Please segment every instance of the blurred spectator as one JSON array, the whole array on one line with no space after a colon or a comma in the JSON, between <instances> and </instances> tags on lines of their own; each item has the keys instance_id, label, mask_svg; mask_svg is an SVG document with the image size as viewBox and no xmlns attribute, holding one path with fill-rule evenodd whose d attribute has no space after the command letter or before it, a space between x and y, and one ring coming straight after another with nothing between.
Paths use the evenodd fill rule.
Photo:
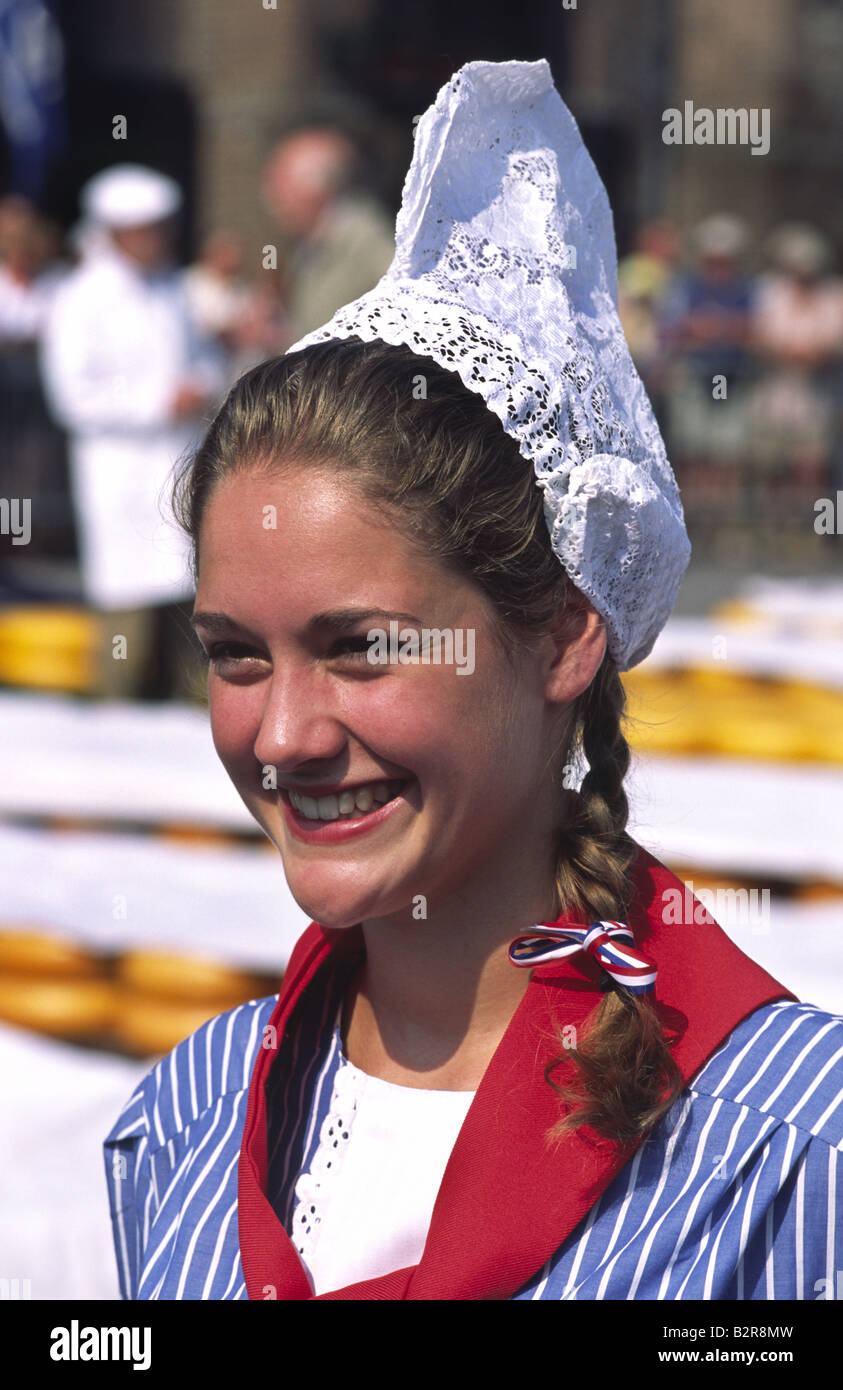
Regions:
<instances>
[{"instance_id":1,"label":"blurred spectator","mask_svg":"<svg viewBox=\"0 0 843 1390\"><path fill-rule=\"evenodd\" d=\"M3 344L33 342L38 340L51 300L66 269L55 259L56 239L51 228L28 201L14 194L0 200L0 340Z\"/></svg>"},{"instance_id":2,"label":"blurred spectator","mask_svg":"<svg viewBox=\"0 0 843 1390\"><path fill-rule=\"evenodd\" d=\"M176 673L166 668L172 655L173 615L159 614L157 635L148 606L174 604L192 594L185 541L173 522L166 519L166 484L173 463L198 432L201 413L209 409L225 383L219 357L196 333L180 273L173 266L175 218L183 197L174 180L137 165L119 165L98 174L83 189L83 206L89 223L101 231L92 251L59 289L46 326L43 360L46 384L56 415L71 433L71 478L78 525L83 594L89 604L114 614L115 633L129 634L128 660L113 660L113 691L165 695ZM158 667L143 685L156 637L158 642Z\"/></svg>"},{"instance_id":3,"label":"blurred spectator","mask_svg":"<svg viewBox=\"0 0 843 1390\"><path fill-rule=\"evenodd\" d=\"M0 200L0 429L0 495L37 498L40 522L27 550L27 555L72 551L73 533L66 520L67 485L64 437L50 418L42 390L38 358L40 336L51 302L67 269L55 259L56 238L51 227L25 198L10 196Z\"/></svg>"},{"instance_id":4,"label":"blurred spectator","mask_svg":"<svg viewBox=\"0 0 843 1390\"><path fill-rule=\"evenodd\" d=\"M662 343L673 360L669 375L668 431L672 456L679 469L682 484L694 506L733 509L738 497L739 471L747 450L749 385L754 367L750 347L753 283L741 266L748 239L744 221L730 214L715 214L701 221L691 234L696 266L678 276L664 298L660 313Z\"/></svg>"},{"instance_id":5,"label":"blurred spectator","mask_svg":"<svg viewBox=\"0 0 843 1390\"><path fill-rule=\"evenodd\" d=\"M269 357L283 353L293 340L286 304L286 282L281 271L265 274L251 286L247 308L239 323L238 346L233 372L236 376Z\"/></svg>"},{"instance_id":6,"label":"blurred spectator","mask_svg":"<svg viewBox=\"0 0 843 1390\"><path fill-rule=\"evenodd\" d=\"M656 413L661 421L663 413L664 374L666 363L659 330L658 306L666 297L675 275L679 252L679 238L675 226L664 218L644 225L637 237L635 250L619 262L619 314L635 365L646 387Z\"/></svg>"},{"instance_id":7,"label":"blurred spectator","mask_svg":"<svg viewBox=\"0 0 843 1390\"><path fill-rule=\"evenodd\" d=\"M217 231L208 235L201 244L197 261L184 272L188 301L200 331L206 336L217 341L228 354L233 354L238 346L241 322L248 311L251 298L249 288L242 277L243 251L241 241L230 232Z\"/></svg>"},{"instance_id":8,"label":"blurred spectator","mask_svg":"<svg viewBox=\"0 0 843 1390\"><path fill-rule=\"evenodd\" d=\"M769 251L774 271L762 284L753 320L756 350L770 363L769 372L756 389L753 400L752 429L756 466L786 508L804 499L810 489L821 492L831 485L828 471L834 437L835 397L840 386L840 363L843 352L843 285L830 275L832 248L824 236L809 224L791 223L780 227L770 236Z\"/></svg>"},{"instance_id":9,"label":"blurred spectator","mask_svg":"<svg viewBox=\"0 0 843 1390\"><path fill-rule=\"evenodd\" d=\"M262 188L265 204L293 245L289 263L288 311L290 343L323 324L338 308L369 290L388 268L394 253L394 225L375 201L354 187L357 158L352 141L338 130L314 128L292 133L277 145L265 165Z\"/></svg>"},{"instance_id":10,"label":"blurred spectator","mask_svg":"<svg viewBox=\"0 0 843 1390\"><path fill-rule=\"evenodd\" d=\"M284 304L285 280L281 269L251 284L242 278L243 252L241 242L231 232L219 231L209 235L202 245L197 262L185 271L185 282L189 301L195 320L205 335L216 341L225 355L229 376L232 381L252 366L283 351L291 341L289 321Z\"/></svg>"}]
</instances>

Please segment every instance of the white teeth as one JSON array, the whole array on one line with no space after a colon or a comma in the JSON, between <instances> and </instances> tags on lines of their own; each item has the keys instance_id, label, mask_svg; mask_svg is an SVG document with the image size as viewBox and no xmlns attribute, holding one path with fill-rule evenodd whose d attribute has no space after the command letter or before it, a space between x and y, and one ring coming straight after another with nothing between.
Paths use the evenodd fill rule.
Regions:
<instances>
[{"instance_id":1,"label":"white teeth","mask_svg":"<svg viewBox=\"0 0 843 1390\"><path fill-rule=\"evenodd\" d=\"M291 804L300 814L309 819L319 821L330 821L340 818L348 818L358 814L367 814L390 800L392 794L385 782L380 782L342 791L339 795L331 794L317 798L291 791L289 795Z\"/></svg>"}]
</instances>

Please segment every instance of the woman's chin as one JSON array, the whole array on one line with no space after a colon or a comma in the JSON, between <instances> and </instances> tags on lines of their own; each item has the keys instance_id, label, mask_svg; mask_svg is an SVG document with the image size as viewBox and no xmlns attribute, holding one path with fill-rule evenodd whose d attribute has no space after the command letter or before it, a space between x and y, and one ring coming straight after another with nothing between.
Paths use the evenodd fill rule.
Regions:
<instances>
[{"instance_id":1,"label":"woman's chin","mask_svg":"<svg viewBox=\"0 0 843 1390\"><path fill-rule=\"evenodd\" d=\"M361 921L363 916L361 908L371 900L371 894L349 893L348 887L343 891L340 884L323 881L316 883L314 874L286 872L289 889L299 908L312 920L327 928L346 929Z\"/></svg>"},{"instance_id":2,"label":"woman's chin","mask_svg":"<svg viewBox=\"0 0 843 1390\"><path fill-rule=\"evenodd\" d=\"M405 895L374 891L370 887L358 892L349 892L349 884L319 885L309 884L294 876L288 878L288 886L297 904L310 920L330 929L348 929L365 920L393 915L404 910L410 919L412 903Z\"/></svg>"}]
</instances>

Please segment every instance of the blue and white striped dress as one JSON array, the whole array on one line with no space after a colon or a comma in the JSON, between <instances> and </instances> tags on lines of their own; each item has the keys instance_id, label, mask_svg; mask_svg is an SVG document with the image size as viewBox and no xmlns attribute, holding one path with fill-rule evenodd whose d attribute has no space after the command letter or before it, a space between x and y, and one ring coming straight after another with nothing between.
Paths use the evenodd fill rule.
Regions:
<instances>
[{"instance_id":1,"label":"blue and white striped dress","mask_svg":"<svg viewBox=\"0 0 843 1390\"><path fill-rule=\"evenodd\" d=\"M811 1300L834 1296L836 1271L843 1262L843 1019L804 1003L782 1001L760 1007L738 1026L686 1087L677 1102L553 1256L513 1297L518 1300L613 1299ZM243 1005L203 1026L154 1067L131 1098L104 1144L122 1297L143 1300L226 1300L247 1298L238 1242L238 1162L252 1069L276 1000L270 997ZM334 1000L329 991L304 1017L291 1069L277 1084L284 1089L284 1123L269 1134L269 1192L272 1205L288 1232L293 1228L296 1177L312 1162L343 1056Z\"/></svg>"}]
</instances>

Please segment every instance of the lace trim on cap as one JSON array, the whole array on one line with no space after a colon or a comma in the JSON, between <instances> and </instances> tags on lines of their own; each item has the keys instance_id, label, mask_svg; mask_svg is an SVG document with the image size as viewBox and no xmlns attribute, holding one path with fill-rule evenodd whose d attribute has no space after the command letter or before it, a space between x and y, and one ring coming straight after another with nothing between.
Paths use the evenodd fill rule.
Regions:
<instances>
[{"instance_id":1,"label":"lace trim on cap","mask_svg":"<svg viewBox=\"0 0 843 1390\"><path fill-rule=\"evenodd\" d=\"M554 551L570 577L606 619L610 651L622 670L644 659L669 615L690 554L679 495L654 415L628 349L617 312L616 250L609 201L572 116L554 89L548 63L467 63L440 92L419 123L396 226L396 252L392 265L372 291L338 311L328 324L294 344L290 352L320 341L351 336L401 345L458 373L465 386L479 394L534 467Z\"/></svg>"}]
</instances>

